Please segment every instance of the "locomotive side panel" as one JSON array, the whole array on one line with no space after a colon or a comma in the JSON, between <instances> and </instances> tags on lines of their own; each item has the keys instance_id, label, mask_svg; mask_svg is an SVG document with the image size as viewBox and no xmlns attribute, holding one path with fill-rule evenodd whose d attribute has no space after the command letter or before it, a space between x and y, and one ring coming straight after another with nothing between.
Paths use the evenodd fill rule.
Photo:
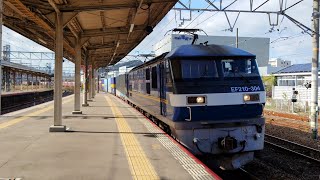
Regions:
<instances>
[{"instance_id":1,"label":"locomotive side panel","mask_svg":"<svg viewBox=\"0 0 320 180\"><path fill-rule=\"evenodd\" d=\"M156 82L157 84L156 72L157 64L152 64L154 65L144 67L134 70L133 71L129 73L129 86L134 87L129 92L129 99L134 102L138 104L144 109L148 111L153 114L159 114L160 112L159 100L157 87L159 86L155 85ZM153 70L153 75L152 72L152 68Z\"/></svg>"}]
</instances>

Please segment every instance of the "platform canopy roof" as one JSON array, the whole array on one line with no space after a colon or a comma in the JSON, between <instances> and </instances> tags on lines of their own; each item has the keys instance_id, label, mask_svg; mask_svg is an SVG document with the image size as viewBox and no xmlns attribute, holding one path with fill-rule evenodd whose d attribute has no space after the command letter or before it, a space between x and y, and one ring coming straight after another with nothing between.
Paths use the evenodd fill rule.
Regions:
<instances>
[{"instance_id":1,"label":"platform canopy roof","mask_svg":"<svg viewBox=\"0 0 320 180\"><path fill-rule=\"evenodd\" d=\"M113 65L125 56L147 36L151 29L150 27L154 27L162 19L178 0L4 0L4 25L42 45L54 51L55 23L56 11L63 13L64 37L64 57L72 61L75 59L75 48L76 39L79 38L82 46L83 53L88 52L91 60L96 67L103 67L107 65Z\"/></svg>"}]
</instances>

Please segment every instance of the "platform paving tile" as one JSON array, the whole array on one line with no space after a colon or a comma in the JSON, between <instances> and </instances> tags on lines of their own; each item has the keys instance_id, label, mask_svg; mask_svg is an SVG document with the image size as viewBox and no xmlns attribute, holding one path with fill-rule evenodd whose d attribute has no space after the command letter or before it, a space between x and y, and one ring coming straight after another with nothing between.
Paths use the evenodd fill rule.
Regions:
<instances>
[{"instance_id":1,"label":"platform paving tile","mask_svg":"<svg viewBox=\"0 0 320 180\"><path fill-rule=\"evenodd\" d=\"M155 168L161 179L181 179L185 180L189 179L193 179L192 177L182 166L174 157L159 141L156 137L158 135L155 133L150 133L143 123L141 123L140 120L148 121L144 116L137 111L132 108L127 104L121 100L115 97L111 98L119 104L123 104L121 105L125 108L120 109L124 116L133 116L136 118L128 118L127 121L131 128L133 132L136 132L136 136L151 163Z\"/></svg>"},{"instance_id":2,"label":"platform paving tile","mask_svg":"<svg viewBox=\"0 0 320 180\"><path fill-rule=\"evenodd\" d=\"M115 97L109 94L100 93L89 103L89 107L82 107L82 115L72 115L73 107L72 96L63 106L63 124L70 128L69 132L59 133L49 133L49 127L53 122L53 109L39 113L22 121L0 129L0 178L44 179L160 179L192 179L192 177L159 141L153 134L149 132L139 119L143 117L138 113L133 113L132 108ZM12 114L7 117L1 117L0 125L5 122L13 120L19 116L26 116L39 110L39 108L34 108ZM111 99L113 103L111 104L107 102L106 97ZM44 108L52 106L49 102ZM150 169L147 173L144 169ZM118 110L114 113L115 108Z\"/></svg>"},{"instance_id":3,"label":"platform paving tile","mask_svg":"<svg viewBox=\"0 0 320 180\"><path fill-rule=\"evenodd\" d=\"M119 133L116 128L113 115L107 107L94 107L83 108L84 115L71 115L73 108L73 100L63 105L63 121L72 131L64 133L49 133L49 127L53 122L53 114L52 110L48 111L5 128L0 129L0 178L44 179L132 179L126 156L121 143ZM100 106L99 102L92 102L93 105ZM34 110L24 112L25 115L34 111ZM13 117L6 117L10 120Z\"/></svg>"}]
</instances>

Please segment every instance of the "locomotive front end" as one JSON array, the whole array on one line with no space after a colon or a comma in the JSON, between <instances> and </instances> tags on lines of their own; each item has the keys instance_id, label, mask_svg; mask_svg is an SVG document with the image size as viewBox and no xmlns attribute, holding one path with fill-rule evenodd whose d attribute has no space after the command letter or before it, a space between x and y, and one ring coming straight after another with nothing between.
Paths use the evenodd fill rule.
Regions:
<instances>
[{"instance_id":1,"label":"locomotive front end","mask_svg":"<svg viewBox=\"0 0 320 180\"><path fill-rule=\"evenodd\" d=\"M170 66L172 71L173 85L173 93L169 95L169 102L173 109L172 120L177 123L174 134L180 141L195 154L200 155L205 155L219 165L227 169L235 169L253 160L254 151L263 149L264 142L265 120L262 116L265 99L265 93L263 84L259 74L255 56L235 48L231 48L224 46L196 46L196 50L201 50L202 55L200 56L180 54L180 56L172 56L170 60Z\"/></svg>"}]
</instances>

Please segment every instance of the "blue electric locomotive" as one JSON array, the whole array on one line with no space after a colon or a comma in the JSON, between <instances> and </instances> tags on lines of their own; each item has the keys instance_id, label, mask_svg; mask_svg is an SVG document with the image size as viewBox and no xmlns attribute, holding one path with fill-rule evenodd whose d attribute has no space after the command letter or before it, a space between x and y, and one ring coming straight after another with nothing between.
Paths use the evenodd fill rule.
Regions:
<instances>
[{"instance_id":1,"label":"blue electric locomotive","mask_svg":"<svg viewBox=\"0 0 320 180\"><path fill-rule=\"evenodd\" d=\"M152 115L159 126L174 137L194 154L212 157L212 161L226 169L235 169L251 161L255 151L263 149L264 142L265 120L262 116L265 99L265 92L254 55L236 48L220 45L183 45L168 53L164 54L133 69L126 75L118 77L117 84L117 95L144 110L148 115Z\"/></svg>"}]
</instances>

